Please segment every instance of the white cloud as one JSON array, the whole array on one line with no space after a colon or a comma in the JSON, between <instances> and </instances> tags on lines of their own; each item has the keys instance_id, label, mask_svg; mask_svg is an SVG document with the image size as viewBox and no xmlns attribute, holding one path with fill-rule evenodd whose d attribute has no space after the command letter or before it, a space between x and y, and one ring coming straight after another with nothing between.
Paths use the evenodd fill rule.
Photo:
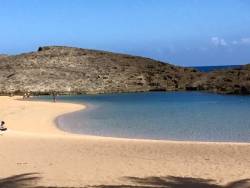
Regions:
<instances>
[{"instance_id":1,"label":"white cloud","mask_svg":"<svg viewBox=\"0 0 250 188\"><path fill-rule=\"evenodd\" d=\"M224 38L216 37L211 37L211 39L210 40L213 45L217 47L222 46L238 45L250 45L250 37L246 37L235 40L237 39L235 39L231 41L229 41L227 42Z\"/></svg>"},{"instance_id":2,"label":"white cloud","mask_svg":"<svg viewBox=\"0 0 250 188\"><path fill-rule=\"evenodd\" d=\"M236 45L250 45L250 37L245 37L247 38L242 38L238 40L233 40L231 43L231 44Z\"/></svg>"},{"instance_id":3,"label":"white cloud","mask_svg":"<svg viewBox=\"0 0 250 188\"><path fill-rule=\"evenodd\" d=\"M227 46L227 44L225 40L223 38L222 40L221 38L220 43L222 46Z\"/></svg>"},{"instance_id":4,"label":"white cloud","mask_svg":"<svg viewBox=\"0 0 250 188\"><path fill-rule=\"evenodd\" d=\"M219 46L220 41L221 40L217 37L212 37L211 40L212 43L217 46L218 44Z\"/></svg>"},{"instance_id":5,"label":"white cloud","mask_svg":"<svg viewBox=\"0 0 250 188\"><path fill-rule=\"evenodd\" d=\"M225 39L217 37L212 37L211 40L212 44L216 46L227 46L228 45L226 41L225 40Z\"/></svg>"},{"instance_id":6,"label":"white cloud","mask_svg":"<svg viewBox=\"0 0 250 188\"><path fill-rule=\"evenodd\" d=\"M250 38L241 38L240 43L243 44L250 44Z\"/></svg>"}]
</instances>

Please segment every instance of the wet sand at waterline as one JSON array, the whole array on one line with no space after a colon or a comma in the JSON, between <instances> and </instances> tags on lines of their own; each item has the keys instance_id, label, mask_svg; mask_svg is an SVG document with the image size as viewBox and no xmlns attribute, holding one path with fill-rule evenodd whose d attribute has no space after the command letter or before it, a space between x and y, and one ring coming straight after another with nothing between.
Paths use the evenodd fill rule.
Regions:
<instances>
[{"instance_id":1,"label":"wet sand at waterline","mask_svg":"<svg viewBox=\"0 0 250 188\"><path fill-rule=\"evenodd\" d=\"M76 187L90 185L124 185L136 183L136 178L146 178L152 176L159 178L173 176L184 180L184 177L208 179L214 179L214 183L222 185L234 181L250 178L250 143L221 143L162 141L146 140L126 139L78 135L65 132L58 129L55 124L55 118L60 115L84 109L84 105L79 104L26 101L22 101L20 97L0 97L0 118L5 121L9 131L0 134L0 186L10 180L6 178L16 175L22 175L16 179L13 177L13 183L18 183L18 179L23 177L19 183L36 183L36 185L49 186L72 186ZM132 182L124 177L135 177ZM29 179L25 179L27 173L37 173L28 175Z\"/></svg>"}]
</instances>

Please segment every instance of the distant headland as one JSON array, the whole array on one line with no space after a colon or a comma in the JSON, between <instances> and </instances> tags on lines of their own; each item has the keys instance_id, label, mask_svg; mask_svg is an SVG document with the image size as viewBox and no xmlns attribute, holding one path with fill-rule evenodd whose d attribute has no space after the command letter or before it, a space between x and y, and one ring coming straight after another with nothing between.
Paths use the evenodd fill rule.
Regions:
<instances>
[{"instance_id":1,"label":"distant headland","mask_svg":"<svg viewBox=\"0 0 250 188\"><path fill-rule=\"evenodd\" d=\"M250 65L246 65L239 68L213 71L207 73L199 71L193 68L188 68L177 66L147 58L141 57L102 51L60 46L48 46L39 48L37 52L33 52L10 56L6 55L0 55L0 94L4 95L17 94L23 94L29 92L34 95L42 94L42 95L54 93L63 94L92 94L107 93L130 92L159 91L181 91L190 90L205 91L226 94L250 94Z\"/></svg>"}]
</instances>

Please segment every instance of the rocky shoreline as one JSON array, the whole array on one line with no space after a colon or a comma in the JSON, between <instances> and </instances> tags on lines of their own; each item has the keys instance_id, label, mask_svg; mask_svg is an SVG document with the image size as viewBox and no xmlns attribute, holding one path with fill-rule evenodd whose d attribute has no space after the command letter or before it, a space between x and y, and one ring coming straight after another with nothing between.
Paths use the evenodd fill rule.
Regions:
<instances>
[{"instance_id":1,"label":"rocky shoreline","mask_svg":"<svg viewBox=\"0 0 250 188\"><path fill-rule=\"evenodd\" d=\"M226 94L250 94L250 65L246 65L239 69L234 69L214 71L207 73L200 72L195 69L176 66L166 63L143 57L94 50L57 46L48 46L46 47L40 47L37 52L33 52L12 56L4 55L0 57L0 94L5 95L31 93L32 95L57 93L60 94L91 94L106 93L129 92L160 91L181 91L190 90L205 91Z\"/></svg>"}]
</instances>

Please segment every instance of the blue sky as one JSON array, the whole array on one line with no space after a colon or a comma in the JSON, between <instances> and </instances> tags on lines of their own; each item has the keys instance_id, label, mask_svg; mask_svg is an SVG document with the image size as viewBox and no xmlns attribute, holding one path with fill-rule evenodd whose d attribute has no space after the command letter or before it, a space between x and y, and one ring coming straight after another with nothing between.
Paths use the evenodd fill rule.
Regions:
<instances>
[{"instance_id":1,"label":"blue sky","mask_svg":"<svg viewBox=\"0 0 250 188\"><path fill-rule=\"evenodd\" d=\"M0 0L0 53L15 54L30 51L35 51L39 46L50 45L63 45L99 49L145 56L169 62L173 64L188 66L201 65L210 65L243 64L250 63L250 0Z\"/></svg>"}]
</instances>

